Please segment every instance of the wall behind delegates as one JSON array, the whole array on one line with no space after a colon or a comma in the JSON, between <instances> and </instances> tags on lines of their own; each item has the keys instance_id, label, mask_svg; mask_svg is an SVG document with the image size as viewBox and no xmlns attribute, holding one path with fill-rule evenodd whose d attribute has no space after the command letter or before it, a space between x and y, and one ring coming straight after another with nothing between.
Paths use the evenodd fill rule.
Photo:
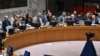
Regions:
<instances>
[{"instance_id":1,"label":"wall behind delegates","mask_svg":"<svg viewBox=\"0 0 100 56\"><path fill-rule=\"evenodd\" d=\"M35 16L38 12L42 12L45 9L46 6L45 6L46 3L45 3L45 0L10 0L9 3L6 2L7 0L0 0L0 21L2 21L3 20L3 17L4 15L9 15L11 17L12 16L12 12L15 12L16 14L20 14L22 12L24 16L26 13L29 13L32 14L32 17ZM4 5L6 4L7 6ZM40 3L40 2L42 2ZM17 2L16 2L17 1ZM8 5L7 4L8 4Z\"/></svg>"}]
</instances>

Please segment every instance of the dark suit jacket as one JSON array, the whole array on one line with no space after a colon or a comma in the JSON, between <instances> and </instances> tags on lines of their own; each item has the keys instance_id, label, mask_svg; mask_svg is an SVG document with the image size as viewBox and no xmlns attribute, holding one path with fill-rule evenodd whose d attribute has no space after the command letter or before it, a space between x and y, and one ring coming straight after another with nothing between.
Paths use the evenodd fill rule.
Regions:
<instances>
[{"instance_id":1,"label":"dark suit jacket","mask_svg":"<svg viewBox=\"0 0 100 56\"><path fill-rule=\"evenodd\" d=\"M8 20L4 20L2 23L3 32L4 31L6 31L6 27L11 25L10 21Z\"/></svg>"},{"instance_id":2,"label":"dark suit jacket","mask_svg":"<svg viewBox=\"0 0 100 56\"><path fill-rule=\"evenodd\" d=\"M74 22L75 24L79 24L79 20L76 18L75 17Z\"/></svg>"},{"instance_id":3,"label":"dark suit jacket","mask_svg":"<svg viewBox=\"0 0 100 56\"><path fill-rule=\"evenodd\" d=\"M29 21L26 17L25 24L30 24L31 26L32 20L33 22L32 18L28 18L31 20Z\"/></svg>"},{"instance_id":4,"label":"dark suit jacket","mask_svg":"<svg viewBox=\"0 0 100 56\"><path fill-rule=\"evenodd\" d=\"M74 22L75 24L79 24L79 22L78 18L74 18ZM72 18L68 19L71 20L72 20Z\"/></svg>"},{"instance_id":5,"label":"dark suit jacket","mask_svg":"<svg viewBox=\"0 0 100 56\"><path fill-rule=\"evenodd\" d=\"M95 24L99 24L99 22L96 18L95 20ZM92 24L92 19L91 22Z\"/></svg>"}]
</instances>

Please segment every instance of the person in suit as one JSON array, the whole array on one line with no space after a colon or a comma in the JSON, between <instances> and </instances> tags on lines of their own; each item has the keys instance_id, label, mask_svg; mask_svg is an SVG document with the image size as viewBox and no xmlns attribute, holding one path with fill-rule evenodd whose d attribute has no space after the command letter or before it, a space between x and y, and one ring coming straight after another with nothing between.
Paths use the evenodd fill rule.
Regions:
<instances>
[{"instance_id":1,"label":"person in suit","mask_svg":"<svg viewBox=\"0 0 100 56\"><path fill-rule=\"evenodd\" d=\"M67 17L66 12L62 12L62 14L63 15L59 16L59 23L61 24L65 24L65 23L67 19Z\"/></svg>"},{"instance_id":2,"label":"person in suit","mask_svg":"<svg viewBox=\"0 0 100 56\"><path fill-rule=\"evenodd\" d=\"M9 30L12 29L13 29L13 28L10 21L9 20L7 15L6 17L5 15L4 20L2 23L2 27L4 32L6 32L6 37L9 36Z\"/></svg>"},{"instance_id":3,"label":"person in suit","mask_svg":"<svg viewBox=\"0 0 100 56\"><path fill-rule=\"evenodd\" d=\"M49 23L50 26L54 26L53 27L58 25L57 19L55 15L52 15L52 16Z\"/></svg>"},{"instance_id":4,"label":"person in suit","mask_svg":"<svg viewBox=\"0 0 100 56\"><path fill-rule=\"evenodd\" d=\"M86 20L91 20L92 13L91 15L88 11L86 15L85 15L83 19Z\"/></svg>"},{"instance_id":5,"label":"person in suit","mask_svg":"<svg viewBox=\"0 0 100 56\"><path fill-rule=\"evenodd\" d=\"M92 24L99 24L99 22L95 15L92 15L91 20Z\"/></svg>"},{"instance_id":6,"label":"person in suit","mask_svg":"<svg viewBox=\"0 0 100 56\"><path fill-rule=\"evenodd\" d=\"M43 10L42 16L44 25L48 22L46 11L47 10Z\"/></svg>"},{"instance_id":7,"label":"person in suit","mask_svg":"<svg viewBox=\"0 0 100 56\"><path fill-rule=\"evenodd\" d=\"M36 24L36 23L41 25L41 27L44 27L48 21L47 18L47 16L45 14L39 13L38 12L37 17L36 15L33 19L33 23Z\"/></svg>"},{"instance_id":8,"label":"person in suit","mask_svg":"<svg viewBox=\"0 0 100 56\"><path fill-rule=\"evenodd\" d=\"M39 24L40 22L41 26L44 26L45 24L45 19L43 15L41 14L43 13L38 13L37 18Z\"/></svg>"},{"instance_id":9,"label":"person in suit","mask_svg":"<svg viewBox=\"0 0 100 56\"><path fill-rule=\"evenodd\" d=\"M79 24L79 21L77 17L73 14L72 14L70 19L67 20L71 20L75 23L73 24Z\"/></svg>"}]
</instances>

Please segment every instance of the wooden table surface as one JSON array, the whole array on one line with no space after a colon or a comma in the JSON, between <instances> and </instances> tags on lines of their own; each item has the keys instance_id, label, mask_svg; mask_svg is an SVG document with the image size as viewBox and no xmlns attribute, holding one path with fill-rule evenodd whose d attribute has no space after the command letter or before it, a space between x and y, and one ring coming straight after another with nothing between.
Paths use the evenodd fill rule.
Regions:
<instances>
[{"instance_id":1,"label":"wooden table surface","mask_svg":"<svg viewBox=\"0 0 100 56\"><path fill-rule=\"evenodd\" d=\"M94 32L95 34L95 38L94 36L93 40L98 41L100 41L100 26L69 26L65 27L57 27L45 28L39 29L27 30L23 32L17 33L8 37L8 38L5 42L5 46L8 47L6 46L11 45L14 49L15 50L28 46L36 44L45 43L49 42L64 41L77 41L86 40L86 36L85 33L88 32Z\"/></svg>"}]
</instances>

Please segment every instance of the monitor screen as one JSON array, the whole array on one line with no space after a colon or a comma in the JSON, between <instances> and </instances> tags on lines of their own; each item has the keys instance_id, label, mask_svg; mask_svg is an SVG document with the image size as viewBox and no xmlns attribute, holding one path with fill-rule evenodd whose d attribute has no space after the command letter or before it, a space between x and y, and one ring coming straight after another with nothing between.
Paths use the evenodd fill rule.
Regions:
<instances>
[{"instance_id":1,"label":"monitor screen","mask_svg":"<svg viewBox=\"0 0 100 56\"><path fill-rule=\"evenodd\" d=\"M31 25L34 27L39 28L41 25L41 23L32 23Z\"/></svg>"},{"instance_id":2,"label":"monitor screen","mask_svg":"<svg viewBox=\"0 0 100 56\"><path fill-rule=\"evenodd\" d=\"M50 22L50 25L54 27L57 26L57 22Z\"/></svg>"},{"instance_id":3,"label":"monitor screen","mask_svg":"<svg viewBox=\"0 0 100 56\"><path fill-rule=\"evenodd\" d=\"M66 21L67 25L68 26L73 26L74 22L73 20L68 20Z\"/></svg>"},{"instance_id":4,"label":"monitor screen","mask_svg":"<svg viewBox=\"0 0 100 56\"><path fill-rule=\"evenodd\" d=\"M85 20L84 22L86 26L91 26L92 22L89 20Z\"/></svg>"},{"instance_id":5,"label":"monitor screen","mask_svg":"<svg viewBox=\"0 0 100 56\"><path fill-rule=\"evenodd\" d=\"M23 7L27 6L27 0L0 0L0 9L4 9L13 8L19 7Z\"/></svg>"}]
</instances>

